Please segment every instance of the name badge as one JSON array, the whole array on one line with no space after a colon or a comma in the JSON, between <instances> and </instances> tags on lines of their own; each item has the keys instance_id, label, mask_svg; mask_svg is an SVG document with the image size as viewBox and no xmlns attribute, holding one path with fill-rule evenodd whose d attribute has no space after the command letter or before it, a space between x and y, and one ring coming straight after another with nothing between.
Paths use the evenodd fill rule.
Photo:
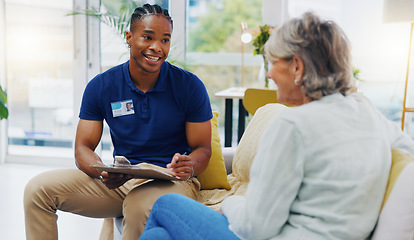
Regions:
<instances>
[{"instance_id":1,"label":"name badge","mask_svg":"<svg viewBox=\"0 0 414 240\"><path fill-rule=\"evenodd\" d=\"M134 114L134 108L132 99L128 100L127 100L116 102L111 103L112 113L113 113L113 117L125 116L126 115Z\"/></svg>"}]
</instances>

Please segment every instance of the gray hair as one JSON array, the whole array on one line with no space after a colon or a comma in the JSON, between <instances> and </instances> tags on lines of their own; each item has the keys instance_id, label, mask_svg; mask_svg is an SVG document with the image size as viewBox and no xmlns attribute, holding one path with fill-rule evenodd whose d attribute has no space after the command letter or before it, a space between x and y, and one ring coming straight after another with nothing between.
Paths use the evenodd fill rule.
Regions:
<instances>
[{"instance_id":1,"label":"gray hair","mask_svg":"<svg viewBox=\"0 0 414 240\"><path fill-rule=\"evenodd\" d=\"M307 12L300 18L293 19L274 31L265 45L265 54L267 59L272 63L280 59L291 60L293 56L300 57L304 63L304 67L303 76L301 82L303 94L313 100L316 100L328 95L338 92L344 95L348 95L355 86L355 81L353 77L350 48L350 44L348 39L342 29L335 23L331 21L323 21L311 12Z\"/></svg>"}]
</instances>

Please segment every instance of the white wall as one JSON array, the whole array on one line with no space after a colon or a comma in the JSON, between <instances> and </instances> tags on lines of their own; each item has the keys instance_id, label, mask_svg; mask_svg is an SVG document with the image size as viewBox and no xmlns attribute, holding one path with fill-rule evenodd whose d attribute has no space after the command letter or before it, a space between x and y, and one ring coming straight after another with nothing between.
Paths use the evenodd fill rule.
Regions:
<instances>
[{"instance_id":1,"label":"white wall","mask_svg":"<svg viewBox=\"0 0 414 240\"><path fill-rule=\"evenodd\" d=\"M4 121L0 121L0 164L5 163L6 153L7 134L6 120L2 120ZM5 51L5 31L6 33L5 26L5 2L4 0L0 0L0 52L4 53ZM0 84L3 88L4 90L5 86L6 74L5 64L6 58L5 54L0 54Z\"/></svg>"}]
</instances>

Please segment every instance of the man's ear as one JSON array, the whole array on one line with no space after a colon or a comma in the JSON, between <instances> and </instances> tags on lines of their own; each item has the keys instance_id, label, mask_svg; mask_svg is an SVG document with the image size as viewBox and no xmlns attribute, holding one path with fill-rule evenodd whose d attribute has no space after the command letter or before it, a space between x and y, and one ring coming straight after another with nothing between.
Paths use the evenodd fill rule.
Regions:
<instances>
[{"instance_id":1,"label":"man's ear","mask_svg":"<svg viewBox=\"0 0 414 240\"><path fill-rule=\"evenodd\" d=\"M129 46L130 44L130 40L132 36L132 33L130 31L126 31L126 42Z\"/></svg>"},{"instance_id":2,"label":"man's ear","mask_svg":"<svg viewBox=\"0 0 414 240\"><path fill-rule=\"evenodd\" d=\"M299 57L297 56L293 56L292 61L292 73L295 75L295 79L301 80L303 75L304 69L304 64L303 60Z\"/></svg>"}]
</instances>

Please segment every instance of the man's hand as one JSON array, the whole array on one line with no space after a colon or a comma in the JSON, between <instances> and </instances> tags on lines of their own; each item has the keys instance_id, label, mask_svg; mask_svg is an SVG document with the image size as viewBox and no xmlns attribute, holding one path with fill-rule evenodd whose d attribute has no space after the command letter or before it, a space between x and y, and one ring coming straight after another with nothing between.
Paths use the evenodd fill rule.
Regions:
<instances>
[{"instance_id":1,"label":"man's hand","mask_svg":"<svg viewBox=\"0 0 414 240\"><path fill-rule=\"evenodd\" d=\"M102 171L100 175L100 179L103 184L110 189L114 189L119 187L123 185L124 183L133 178L133 176L132 175L117 173L109 173L105 171Z\"/></svg>"},{"instance_id":2,"label":"man's hand","mask_svg":"<svg viewBox=\"0 0 414 240\"><path fill-rule=\"evenodd\" d=\"M193 163L191 160L190 156L186 155L182 155L178 153L176 153L173 157L171 163L167 164L167 168L171 169L176 175L179 179L185 181L192 177L194 174L194 170Z\"/></svg>"}]
</instances>

